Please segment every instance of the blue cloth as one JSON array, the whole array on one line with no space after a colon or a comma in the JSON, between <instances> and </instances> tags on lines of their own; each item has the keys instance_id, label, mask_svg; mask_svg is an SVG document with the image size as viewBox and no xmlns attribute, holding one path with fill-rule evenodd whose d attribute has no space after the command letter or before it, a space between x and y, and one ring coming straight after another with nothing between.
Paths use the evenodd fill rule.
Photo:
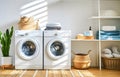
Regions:
<instances>
[{"instance_id":1,"label":"blue cloth","mask_svg":"<svg viewBox=\"0 0 120 77\"><path fill-rule=\"evenodd\" d=\"M120 35L120 31L102 31L101 29L100 34L103 35Z\"/></svg>"},{"instance_id":2,"label":"blue cloth","mask_svg":"<svg viewBox=\"0 0 120 77\"><path fill-rule=\"evenodd\" d=\"M100 32L100 36L101 40L111 40L109 39L114 40L120 40L120 31L119 30L113 31L105 31L101 30L101 31L97 31L97 33L96 38L99 39L99 32Z\"/></svg>"}]
</instances>

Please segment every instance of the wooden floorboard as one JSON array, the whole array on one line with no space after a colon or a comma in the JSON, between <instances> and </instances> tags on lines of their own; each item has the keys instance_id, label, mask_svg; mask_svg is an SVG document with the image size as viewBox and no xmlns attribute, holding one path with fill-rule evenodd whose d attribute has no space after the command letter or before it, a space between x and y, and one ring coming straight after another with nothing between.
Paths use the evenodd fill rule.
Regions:
<instances>
[{"instance_id":1,"label":"wooden floorboard","mask_svg":"<svg viewBox=\"0 0 120 77\"><path fill-rule=\"evenodd\" d=\"M24 71L25 70L15 70L19 72L17 74L16 77L20 77Z\"/></svg>"},{"instance_id":2,"label":"wooden floorboard","mask_svg":"<svg viewBox=\"0 0 120 77\"><path fill-rule=\"evenodd\" d=\"M96 77L120 77L120 70L114 70L104 69L100 70L97 68L90 68L92 69L87 69Z\"/></svg>"},{"instance_id":3,"label":"wooden floorboard","mask_svg":"<svg viewBox=\"0 0 120 77\"><path fill-rule=\"evenodd\" d=\"M0 77L85 77L87 76L83 76L81 72L81 74L78 73L81 71L77 70L2 70L0 74ZM93 75L92 77L94 77Z\"/></svg>"},{"instance_id":4,"label":"wooden floorboard","mask_svg":"<svg viewBox=\"0 0 120 77\"><path fill-rule=\"evenodd\" d=\"M38 71L35 77L46 77L46 71L44 70L38 70Z\"/></svg>"},{"instance_id":5,"label":"wooden floorboard","mask_svg":"<svg viewBox=\"0 0 120 77\"><path fill-rule=\"evenodd\" d=\"M102 71L101 71L97 68L98 69L91 68L87 70L81 70L72 68L71 70L22 70L8 69L3 69L5 70L1 69L0 70L0 77L119 77L120 75L120 71L116 70L112 70L102 69Z\"/></svg>"}]
</instances>

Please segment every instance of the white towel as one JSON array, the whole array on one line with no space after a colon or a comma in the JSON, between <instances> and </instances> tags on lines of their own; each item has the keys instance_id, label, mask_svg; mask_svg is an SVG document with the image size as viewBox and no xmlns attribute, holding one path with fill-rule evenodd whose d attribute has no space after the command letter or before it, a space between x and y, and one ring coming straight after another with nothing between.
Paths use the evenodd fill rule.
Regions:
<instances>
[{"instance_id":1,"label":"white towel","mask_svg":"<svg viewBox=\"0 0 120 77\"><path fill-rule=\"evenodd\" d=\"M118 47L117 46L113 46L112 48L112 52L118 54L120 53L118 50Z\"/></svg>"},{"instance_id":2,"label":"white towel","mask_svg":"<svg viewBox=\"0 0 120 77\"><path fill-rule=\"evenodd\" d=\"M113 53L112 52L110 49L106 48L107 49L103 49L102 53L109 54Z\"/></svg>"},{"instance_id":3,"label":"white towel","mask_svg":"<svg viewBox=\"0 0 120 77\"><path fill-rule=\"evenodd\" d=\"M120 54L113 53L113 57L118 58L120 58Z\"/></svg>"},{"instance_id":4,"label":"white towel","mask_svg":"<svg viewBox=\"0 0 120 77\"><path fill-rule=\"evenodd\" d=\"M112 58L114 56L111 54L103 54L100 56L108 58Z\"/></svg>"}]
</instances>

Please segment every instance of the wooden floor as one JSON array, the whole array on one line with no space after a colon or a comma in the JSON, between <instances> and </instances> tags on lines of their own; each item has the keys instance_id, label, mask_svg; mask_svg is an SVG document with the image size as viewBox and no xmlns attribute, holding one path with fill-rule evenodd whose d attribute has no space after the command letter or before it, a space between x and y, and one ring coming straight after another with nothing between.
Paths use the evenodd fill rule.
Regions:
<instances>
[{"instance_id":1,"label":"wooden floor","mask_svg":"<svg viewBox=\"0 0 120 77\"><path fill-rule=\"evenodd\" d=\"M112 70L104 69L100 70L97 68L91 68L87 70L92 73L95 77L120 77L120 70Z\"/></svg>"},{"instance_id":2,"label":"wooden floor","mask_svg":"<svg viewBox=\"0 0 120 77\"><path fill-rule=\"evenodd\" d=\"M81 70L72 68L71 70L21 70L7 69L4 70L0 69L0 77L120 77L120 71L114 70L109 70L103 69L100 71L99 69L95 68L91 68L87 70Z\"/></svg>"}]
</instances>

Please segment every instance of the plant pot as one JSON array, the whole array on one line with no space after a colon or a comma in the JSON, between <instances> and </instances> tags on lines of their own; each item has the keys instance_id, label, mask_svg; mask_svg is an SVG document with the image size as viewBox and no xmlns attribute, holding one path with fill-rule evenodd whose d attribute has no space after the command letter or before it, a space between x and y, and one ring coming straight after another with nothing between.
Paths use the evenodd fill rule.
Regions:
<instances>
[{"instance_id":1,"label":"plant pot","mask_svg":"<svg viewBox=\"0 0 120 77\"><path fill-rule=\"evenodd\" d=\"M9 57L1 57L1 65L4 66L8 66L12 65L12 57L11 56Z\"/></svg>"}]
</instances>

